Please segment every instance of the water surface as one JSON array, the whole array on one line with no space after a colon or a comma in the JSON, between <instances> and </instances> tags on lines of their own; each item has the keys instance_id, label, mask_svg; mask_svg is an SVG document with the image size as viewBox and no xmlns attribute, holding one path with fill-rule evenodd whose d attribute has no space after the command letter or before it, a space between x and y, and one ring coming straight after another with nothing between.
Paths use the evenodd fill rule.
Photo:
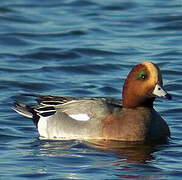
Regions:
<instances>
[{"instance_id":1,"label":"water surface","mask_svg":"<svg viewBox=\"0 0 182 180\"><path fill-rule=\"evenodd\" d=\"M181 122L182 102L182 63L181 59L182 53L182 2L177 0L155 1L142 0L124 1L114 0L110 1L80 0L47 0L43 1L37 0L18 0L14 1L8 0L1 0L0 11L0 19L1 23L0 30L0 106L1 112L0 125L0 168L0 179L76 179L174 179L181 179L182 175L182 140L181 136L182 128ZM174 98L170 101L158 99L155 103L155 109L159 111L170 127L172 138L168 144L153 145L147 146L136 145L124 146L118 143L109 149L77 141L40 141L36 130L32 122L12 111L11 107L13 100L17 99L29 103L33 103L32 99L20 96L24 93L30 93L82 97L96 97L101 96L121 98L121 91L124 80L133 65L149 59L158 65L162 71L165 87Z\"/></svg>"}]
</instances>

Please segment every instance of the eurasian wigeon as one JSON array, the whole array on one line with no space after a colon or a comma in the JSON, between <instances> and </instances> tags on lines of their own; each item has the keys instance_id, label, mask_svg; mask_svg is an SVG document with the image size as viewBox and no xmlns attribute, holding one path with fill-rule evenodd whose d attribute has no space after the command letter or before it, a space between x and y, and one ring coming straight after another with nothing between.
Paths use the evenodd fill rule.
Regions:
<instances>
[{"instance_id":1,"label":"eurasian wigeon","mask_svg":"<svg viewBox=\"0 0 182 180\"><path fill-rule=\"evenodd\" d=\"M64 139L68 140L72 139L87 140L109 140L132 141L139 141L152 140L167 139L170 135L169 127L162 117L157 113L153 107L153 103L156 97L171 99L171 96L163 89L162 76L158 67L151 62L147 61L135 66L128 75L123 87L123 101L109 98L83 98L67 97L45 96L40 96L37 98L38 106L32 106L26 105L20 102L16 102L13 108L15 111L22 115L32 119L38 130L41 139Z\"/></svg>"}]
</instances>

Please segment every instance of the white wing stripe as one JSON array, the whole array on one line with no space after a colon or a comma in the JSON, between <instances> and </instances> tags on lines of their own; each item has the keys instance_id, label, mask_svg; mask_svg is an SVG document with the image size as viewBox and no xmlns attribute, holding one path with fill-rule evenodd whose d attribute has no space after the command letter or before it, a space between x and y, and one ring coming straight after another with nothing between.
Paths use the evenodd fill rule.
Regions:
<instances>
[{"instance_id":1,"label":"white wing stripe","mask_svg":"<svg viewBox=\"0 0 182 180\"><path fill-rule=\"evenodd\" d=\"M69 114L70 117L78 121L87 121L91 118L87 115L89 114L83 114L79 113L81 114Z\"/></svg>"}]
</instances>

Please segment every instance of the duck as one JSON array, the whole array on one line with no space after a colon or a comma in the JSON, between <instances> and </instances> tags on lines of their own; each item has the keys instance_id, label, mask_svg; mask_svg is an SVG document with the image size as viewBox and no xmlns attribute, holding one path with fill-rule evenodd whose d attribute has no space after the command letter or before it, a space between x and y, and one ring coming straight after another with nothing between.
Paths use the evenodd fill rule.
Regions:
<instances>
[{"instance_id":1,"label":"duck","mask_svg":"<svg viewBox=\"0 0 182 180\"><path fill-rule=\"evenodd\" d=\"M154 108L153 104L156 97L168 99L171 100L171 95L164 90L162 76L161 72L157 65L149 61L145 61L135 65L129 73L125 81L124 82L122 94L122 100L118 99L103 97L84 97L80 98L67 96L49 96L51 95L44 96L38 95L36 98L37 104L32 106L25 104L20 101L15 101L14 104L13 109L20 114L32 120L38 131L39 135L39 139L56 140L111 140L131 142L143 142L164 139L169 139L170 135L170 130L166 122Z\"/></svg>"}]
</instances>

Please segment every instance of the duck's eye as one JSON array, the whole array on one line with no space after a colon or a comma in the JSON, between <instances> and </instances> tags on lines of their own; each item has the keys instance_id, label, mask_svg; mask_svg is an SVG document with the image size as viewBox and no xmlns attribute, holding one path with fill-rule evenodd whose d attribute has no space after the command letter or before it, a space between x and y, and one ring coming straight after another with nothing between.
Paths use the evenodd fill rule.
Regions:
<instances>
[{"instance_id":1,"label":"duck's eye","mask_svg":"<svg viewBox=\"0 0 182 180\"><path fill-rule=\"evenodd\" d=\"M145 80L146 79L146 75L142 74L141 77L142 80Z\"/></svg>"},{"instance_id":2,"label":"duck's eye","mask_svg":"<svg viewBox=\"0 0 182 180\"><path fill-rule=\"evenodd\" d=\"M141 81L143 81L147 79L147 73L146 72L142 70L143 71L139 71L137 74L137 79Z\"/></svg>"}]
</instances>

